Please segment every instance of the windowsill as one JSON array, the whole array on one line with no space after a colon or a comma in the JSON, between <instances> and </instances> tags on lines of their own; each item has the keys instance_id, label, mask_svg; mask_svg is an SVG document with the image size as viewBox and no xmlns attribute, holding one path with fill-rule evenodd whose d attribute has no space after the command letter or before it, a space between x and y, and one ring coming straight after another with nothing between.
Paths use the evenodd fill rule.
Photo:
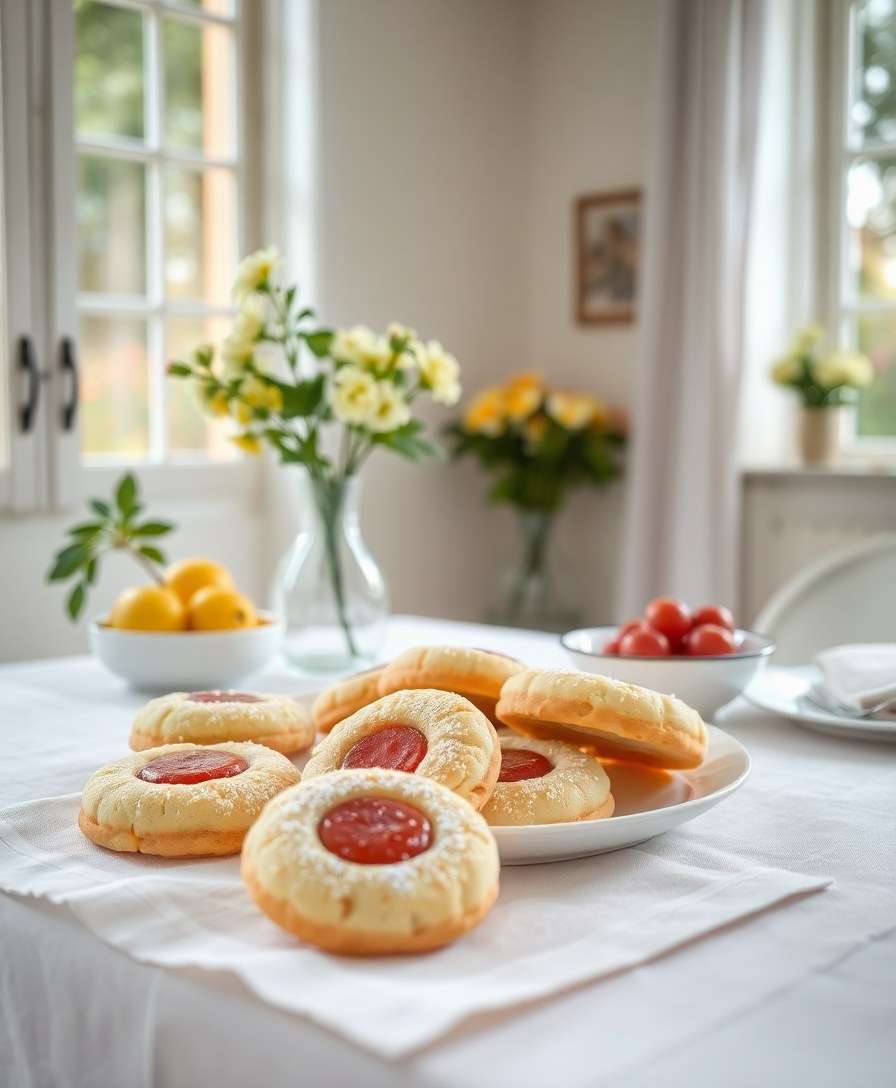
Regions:
<instances>
[{"instance_id":1,"label":"windowsill","mask_svg":"<svg viewBox=\"0 0 896 1088\"><path fill-rule=\"evenodd\" d=\"M740 470L742 476L749 479L814 478L818 479L833 478L872 478L896 478L896 462L846 462L829 465L806 466L796 462L782 465L769 465L743 466Z\"/></svg>"}]
</instances>

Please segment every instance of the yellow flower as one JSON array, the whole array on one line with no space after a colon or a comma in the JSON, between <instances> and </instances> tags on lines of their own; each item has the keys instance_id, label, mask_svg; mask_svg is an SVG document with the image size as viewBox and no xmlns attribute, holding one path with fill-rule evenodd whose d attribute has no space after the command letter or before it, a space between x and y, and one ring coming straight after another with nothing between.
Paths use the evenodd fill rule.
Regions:
<instances>
[{"instance_id":1,"label":"yellow flower","mask_svg":"<svg viewBox=\"0 0 896 1088\"><path fill-rule=\"evenodd\" d=\"M239 303L268 284L270 277L280 260L278 251L274 246L252 253L242 260L238 266L232 290L233 300Z\"/></svg>"},{"instance_id":2,"label":"yellow flower","mask_svg":"<svg viewBox=\"0 0 896 1088\"><path fill-rule=\"evenodd\" d=\"M231 335L235 342L250 343L256 340L264 328L267 312L265 300L262 296L250 295L243 300L240 310L235 318Z\"/></svg>"},{"instance_id":3,"label":"yellow flower","mask_svg":"<svg viewBox=\"0 0 896 1088\"><path fill-rule=\"evenodd\" d=\"M507 417L514 422L519 422L531 415L541 404L542 394L540 387L524 384L507 387L504 393L504 406Z\"/></svg>"},{"instance_id":4,"label":"yellow flower","mask_svg":"<svg viewBox=\"0 0 896 1088\"><path fill-rule=\"evenodd\" d=\"M223 369L225 376L238 376L253 359L253 343L237 338L232 334L222 342L221 351Z\"/></svg>"},{"instance_id":5,"label":"yellow flower","mask_svg":"<svg viewBox=\"0 0 896 1088\"><path fill-rule=\"evenodd\" d=\"M817 342L824 337L825 331L823 327L817 324L811 324L797 331L794 337L791 345L790 354L797 356L802 356L810 352Z\"/></svg>"},{"instance_id":6,"label":"yellow flower","mask_svg":"<svg viewBox=\"0 0 896 1088\"><path fill-rule=\"evenodd\" d=\"M256 435L247 432L232 437L231 439L240 449L249 454L256 455L260 453L262 448L262 444L260 438Z\"/></svg>"},{"instance_id":7,"label":"yellow flower","mask_svg":"<svg viewBox=\"0 0 896 1088\"><path fill-rule=\"evenodd\" d=\"M537 446L543 439L547 430L548 424L548 418L544 415L539 413L526 420L523 426L523 430L524 436L529 446Z\"/></svg>"},{"instance_id":8,"label":"yellow flower","mask_svg":"<svg viewBox=\"0 0 896 1088\"><path fill-rule=\"evenodd\" d=\"M779 384L786 385L791 384L797 380L801 373L802 367L801 358L792 354L780 358L774 362L770 372L773 381Z\"/></svg>"},{"instance_id":9,"label":"yellow flower","mask_svg":"<svg viewBox=\"0 0 896 1088\"><path fill-rule=\"evenodd\" d=\"M500 387L490 387L480 392L473 400L465 412L463 419L463 426L468 432L496 436L503 432L506 424L505 401L505 390Z\"/></svg>"},{"instance_id":10,"label":"yellow flower","mask_svg":"<svg viewBox=\"0 0 896 1088\"><path fill-rule=\"evenodd\" d=\"M219 390L208 397L203 396L208 412L215 416L226 416L229 411L229 406L227 394L223 390Z\"/></svg>"},{"instance_id":11,"label":"yellow flower","mask_svg":"<svg viewBox=\"0 0 896 1088\"><path fill-rule=\"evenodd\" d=\"M438 341L429 341L419 358L420 373L424 384L431 392L435 401L449 405L457 403L461 394L461 387L459 378L460 368L455 357L444 350Z\"/></svg>"},{"instance_id":12,"label":"yellow flower","mask_svg":"<svg viewBox=\"0 0 896 1088\"><path fill-rule=\"evenodd\" d=\"M272 411L278 411L282 408L283 400L281 391L275 386L268 384L251 374L243 383L240 389L240 396L245 403L253 408L260 408Z\"/></svg>"},{"instance_id":13,"label":"yellow flower","mask_svg":"<svg viewBox=\"0 0 896 1088\"><path fill-rule=\"evenodd\" d=\"M512 376L506 383L508 389L514 391L528 389L542 390L543 385L543 379L540 373L533 371L528 371Z\"/></svg>"},{"instance_id":14,"label":"yellow flower","mask_svg":"<svg viewBox=\"0 0 896 1088\"><path fill-rule=\"evenodd\" d=\"M389 432L402 426L410 420L411 416L410 409L400 389L392 381L378 381L377 386L378 399L376 407L366 424L371 431L380 432Z\"/></svg>"},{"instance_id":15,"label":"yellow flower","mask_svg":"<svg viewBox=\"0 0 896 1088\"><path fill-rule=\"evenodd\" d=\"M872 364L867 357L859 353L847 351L837 351L812 362L812 377L824 388L829 389L842 385L861 387L868 385L873 380L874 374Z\"/></svg>"},{"instance_id":16,"label":"yellow flower","mask_svg":"<svg viewBox=\"0 0 896 1088\"><path fill-rule=\"evenodd\" d=\"M230 411L233 419L241 425L245 425L251 422L254 417L254 413L252 408L249 404L242 401L235 400L231 406Z\"/></svg>"},{"instance_id":17,"label":"yellow flower","mask_svg":"<svg viewBox=\"0 0 896 1088\"><path fill-rule=\"evenodd\" d=\"M589 422L592 427L603 430L609 428L611 421L611 413L609 407L602 401L597 398L592 397L592 415Z\"/></svg>"},{"instance_id":18,"label":"yellow flower","mask_svg":"<svg viewBox=\"0 0 896 1088\"><path fill-rule=\"evenodd\" d=\"M586 394L562 391L556 391L549 394L546 403L546 409L551 418L560 425L570 430L579 430L585 427L594 417L597 406L595 401L590 395Z\"/></svg>"},{"instance_id":19,"label":"yellow flower","mask_svg":"<svg viewBox=\"0 0 896 1088\"><path fill-rule=\"evenodd\" d=\"M417 334L416 330L405 326L397 322L391 322L387 329L387 337L390 339L407 340L409 343L417 340Z\"/></svg>"},{"instance_id":20,"label":"yellow flower","mask_svg":"<svg viewBox=\"0 0 896 1088\"><path fill-rule=\"evenodd\" d=\"M356 365L345 365L336 371L330 393L331 406L336 419L343 423L354 425L367 425L378 409L380 399L378 384L371 374Z\"/></svg>"}]
</instances>

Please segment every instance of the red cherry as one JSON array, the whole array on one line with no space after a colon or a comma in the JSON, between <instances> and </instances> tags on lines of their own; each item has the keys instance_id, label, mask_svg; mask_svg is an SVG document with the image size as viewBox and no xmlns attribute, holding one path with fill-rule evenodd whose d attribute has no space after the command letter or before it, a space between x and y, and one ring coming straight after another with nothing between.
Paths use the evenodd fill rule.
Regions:
<instances>
[{"instance_id":1,"label":"red cherry","mask_svg":"<svg viewBox=\"0 0 896 1088\"><path fill-rule=\"evenodd\" d=\"M686 651L691 656L718 656L733 653L736 647L734 636L727 628L713 624L704 624L693 629L686 640Z\"/></svg>"},{"instance_id":2,"label":"red cherry","mask_svg":"<svg viewBox=\"0 0 896 1088\"><path fill-rule=\"evenodd\" d=\"M694 627L710 624L725 628L732 632L736 629L733 614L727 607L718 605L705 605L693 612L692 621Z\"/></svg>"},{"instance_id":3,"label":"red cherry","mask_svg":"<svg viewBox=\"0 0 896 1088\"><path fill-rule=\"evenodd\" d=\"M620 639L618 636L604 645L602 652L605 655L618 655L620 648Z\"/></svg>"},{"instance_id":4,"label":"red cherry","mask_svg":"<svg viewBox=\"0 0 896 1088\"><path fill-rule=\"evenodd\" d=\"M620 640L628 632L644 625L645 622L643 618L635 618L627 621L618 628L616 638Z\"/></svg>"},{"instance_id":5,"label":"red cherry","mask_svg":"<svg viewBox=\"0 0 896 1088\"><path fill-rule=\"evenodd\" d=\"M638 628L632 630L621 639L619 651L620 656L668 656L670 652L669 642L664 634L646 625L642 625Z\"/></svg>"},{"instance_id":6,"label":"red cherry","mask_svg":"<svg viewBox=\"0 0 896 1088\"><path fill-rule=\"evenodd\" d=\"M645 611L645 619L650 626L665 635L669 640L673 641L683 638L691 628L692 624L690 610L684 602L675 598L655 598L648 605Z\"/></svg>"}]
</instances>

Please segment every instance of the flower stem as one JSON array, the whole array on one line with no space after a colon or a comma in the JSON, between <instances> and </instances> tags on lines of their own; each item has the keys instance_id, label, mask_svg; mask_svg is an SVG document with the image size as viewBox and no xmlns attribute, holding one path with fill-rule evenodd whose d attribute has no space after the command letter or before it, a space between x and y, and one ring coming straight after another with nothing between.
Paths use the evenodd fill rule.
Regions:
<instances>
[{"instance_id":1,"label":"flower stem","mask_svg":"<svg viewBox=\"0 0 896 1088\"><path fill-rule=\"evenodd\" d=\"M143 569L159 586L163 585L164 581L153 562L146 557L142 555L129 544L120 545Z\"/></svg>"},{"instance_id":2,"label":"flower stem","mask_svg":"<svg viewBox=\"0 0 896 1088\"><path fill-rule=\"evenodd\" d=\"M343 498L342 485L338 483L330 488L324 483L314 485L324 529L324 533L330 579L336 606L337 616L344 635L348 653L353 658L359 656L347 614L341 559L339 551L338 530L339 513Z\"/></svg>"}]
</instances>

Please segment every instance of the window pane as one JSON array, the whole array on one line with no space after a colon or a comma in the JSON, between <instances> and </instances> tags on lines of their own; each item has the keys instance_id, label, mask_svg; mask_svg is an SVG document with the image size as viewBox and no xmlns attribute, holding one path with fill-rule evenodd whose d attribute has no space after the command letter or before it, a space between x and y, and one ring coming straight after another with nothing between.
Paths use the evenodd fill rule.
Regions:
<instances>
[{"instance_id":1,"label":"window pane","mask_svg":"<svg viewBox=\"0 0 896 1088\"><path fill-rule=\"evenodd\" d=\"M200 8L215 14L227 16L233 14L233 0L174 0L175 3L179 3L181 6L193 8Z\"/></svg>"},{"instance_id":2,"label":"window pane","mask_svg":"<svg viewBox=\"0 0 896 1088\"><path fill-rule=\"evenodd\" d=\"M79 242L79 285L82 291L139 294L144 294L146 287L145 226L146 180L144 167L140 164L80 154L77 205Z\"/></svg>"},{"instance_id":3,"label":"window pane","mask_svg":"<svg viewBox=\"0 0 896 1088\"><path fill-rule=\"evenodd\" d=\"M80 334L80 354L82 378L81 392L83 447L85 454L117 454L133 458L145 457L149 448L149 395L146 322L137 319L101 317L82 315Z\"/></svg>"},{"instance_id":4,"label":"window pane","mask_svg":"<svg viewBox=\"0 0 896 1088\"><path fill-rule=\"evenodd\" d=\"M194 170L170 166L165 171L164 219L166 256L165 261L166 292L173 297L188 297L218 304L228 304L237 258L237 200L235 179L232 171L225 169Z\"/></svg>"},{"instance_id":5,"label":"window pane","mask_svg":"<svg viewBox=\"0 0 896 1088\"><path fill-rule=\"evenodd\" d=\"M76 44L75 77L75 108L77 133L82 136L117 136L141 139L144 135L143 40L143 17L139 12L89 0L75 0Z\"/></svg>"},{"instance_id":6,"label":"window pane","mask_svg":"<svg viewBox=\"0 0 896 1088\"><path fill-rule=\"evenodd\" d=\"M165 142L171 147L201 151L209 156L226 157L234 153L234 91L233 36L230 28L213 25L202 26L175 19L164 19L163 25L164 68L165 72L165 107L164 130Z\"/></svg>"},{"instance_id":7,"label":"window pane","mask_svg":"<svg viewBox=\"0 0 896 1088\"><path fill-rule=\"evenodd\" d=\"M197 392L192 382L170 379L167 385L168 407L168 448L175 453L203 451L216 460L233 459L236 455L236 448L229 438L235 428L226 417L211 419L200 410ZM170 360L188 357L195 348L204 343L219 344L229 331L231 323L229 318L183 318L169 319L166 330L166 358Z\"/></svg>"},{"instance_id":8,"label":"window pane","mask_svg":"<svg viewBox=\"0 0 896 1088\"><path fill-rule=\"evenodd\" d=\"M877 373L877 377L871 386L861 392L858 410L858 434L866 436L896 436L896 356L896 313L862 315L857 322L858 348L870 357Z\"/></svg>"}]
</instances>

